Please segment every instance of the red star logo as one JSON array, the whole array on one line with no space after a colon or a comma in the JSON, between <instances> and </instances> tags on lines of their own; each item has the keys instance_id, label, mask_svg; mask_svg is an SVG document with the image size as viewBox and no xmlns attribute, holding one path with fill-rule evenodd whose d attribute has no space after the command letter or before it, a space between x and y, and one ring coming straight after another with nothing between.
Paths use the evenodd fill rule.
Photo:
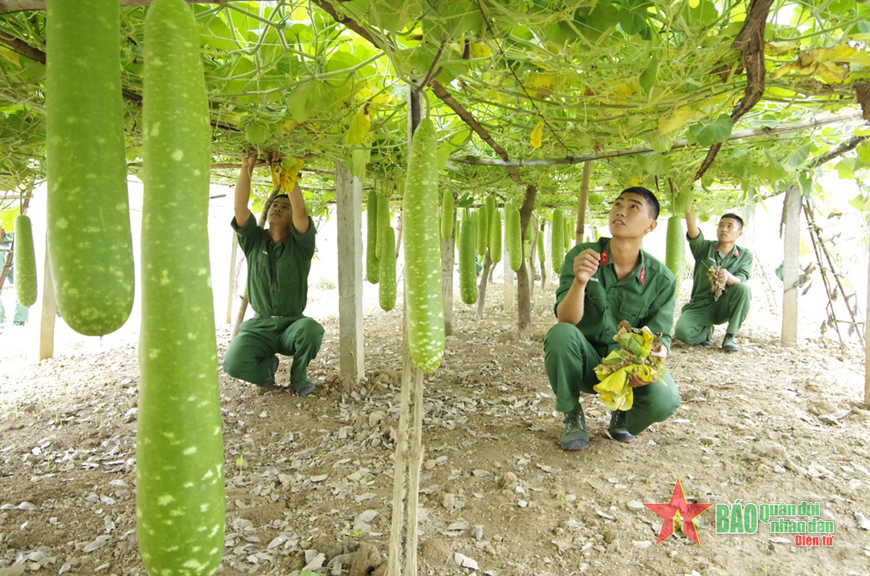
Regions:
<instances>
[{"instance_id":1,"label":"red star logo","mask_svg":"<svg viewBox=\"0 0 870 576\"><path fill-rule=\"evenodd\" d=\"M681 523L683 533L692 540L700 545L699 539L694 522L695 518L712 506L714 504L691 504L686 501L680 479L678 479L675 486L671 500L668 504L643 504L663 519L663 524L656 544L659 544L670 536L674 534L674 529L677 522Z\"/></svg>"}]
</instances>

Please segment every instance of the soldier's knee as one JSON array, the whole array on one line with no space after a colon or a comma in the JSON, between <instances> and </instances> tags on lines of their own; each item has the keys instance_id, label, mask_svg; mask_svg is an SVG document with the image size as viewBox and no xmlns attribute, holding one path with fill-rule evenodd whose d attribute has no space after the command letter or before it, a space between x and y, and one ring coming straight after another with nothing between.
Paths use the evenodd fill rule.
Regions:
<instances>
[{"instance_id":1,"label":"soldier's knee","mask_svg":"<svg viewBox=\"0 0 870 576\"><path fill-rule=\"evenodd\" d=\"M550 328L545 337L544 342L544 347L545 353L552 354L558 354L566 350L574 339L582 334L576 326L568 323L559 322Z\"/></svg>"},{"instance_id":2,"label":"soldier's knee","mask_svg":"<svg viewBox=\"0 0 870 576\"><path fill-rule=\"evenodd\" d=\"M736 298L743 299L747 299L751 298L751 287L745 282L739 282L728 288L733 291Z\"/></svg>"},{"instance_id":3,"label":"soldier's knee","mask_svg":"<svg viewBox=\"0 0 870 576\"><path fill-rule=\"evenodd\" d=\"M647 410L647 415L652 422L663 422L673 416L676 412L681 402L681 398L678 392L657 395L653 400Z\"/></svg>"},{"instance_id":4,"label":"soldier's knee","mask_svg":"<svg viewBox=\"0 0 870 576\"><path fill-rule=\"evenodd\" d=\"M309 343L319 348L322 342L325 331L322 325L313 319L307 317L296 321L301 324L300 337Z\"/></svg>"},{"instance_id":5,"label":"soldier's knee","mask_svg":"<svg viewBox=\"0 0 870 576\"><path fill-rule=\"evenodd\" d=\"M244 372L245 368L244 363L240 358L240 354L235 354L228 350L223 359L222 367L225 373L232 377L237 378Z\"/></svg>"}]
</instances>

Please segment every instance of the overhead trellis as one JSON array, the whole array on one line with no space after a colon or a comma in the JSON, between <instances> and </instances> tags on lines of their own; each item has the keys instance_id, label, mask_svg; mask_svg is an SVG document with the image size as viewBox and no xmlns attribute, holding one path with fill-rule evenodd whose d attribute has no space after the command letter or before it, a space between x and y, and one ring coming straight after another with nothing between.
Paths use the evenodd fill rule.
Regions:
<instances>
[{"instance_id":1,"label":"overhead trellis","mask_svg":"<svg viewBox=\"0 0 870 576\"><path fill-rule=\"evenodd\" d=\"M731 0L505 0L349 0L208 2L194 1L209 92L215 165L231 164L251 145L306 159L308 188L332 187L330 174L336 160L357 165L355 170L398 194L406 139L404 85L422 86L438 123L442 180L479 198L495 192L518 201L532 185L538 191L537 206L568 205L556 192L579 189L580 172L574 165L555 165L552 159L601 157L592 172L592 186L616 188L661 177L688 185L693 174L704 173L705 188L721 184L742 189L741 197L722 200L751 202L762 187L782 189L804 168L803 161L861 130L858 121L789 136L776 136L777 125L803 123L823 113L854 113L870 79L870 6L850 1ZM0 183L8 190L31 174L44 174L44 0L0 0ZM142 23L148 0L122 0L122 58L129 169L135 173L141 163ZM361 143L348 144L345 136L354 117L363 111L371 126ZM728 140L733 132L773 128L764 140ZM471 170L459 161L504 164L503 168ZM867 155L859 147L854 156L860 170ZM215 181L234 176L216 167ZM647 150L625 158L625 151Z\"/></svg>"}]
</instances>

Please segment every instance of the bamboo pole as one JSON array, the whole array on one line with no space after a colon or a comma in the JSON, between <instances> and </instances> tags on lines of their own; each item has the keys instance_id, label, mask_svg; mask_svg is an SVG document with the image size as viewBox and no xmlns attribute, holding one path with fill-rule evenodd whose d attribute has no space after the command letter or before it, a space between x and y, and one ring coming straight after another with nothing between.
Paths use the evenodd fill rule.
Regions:
<instances>
[{"instance_id":1,"label":"bamboo pole","mask_svg":"<svg viewBox=\"0 0 870 576\"><path fill-rule=\"evenodd\" d=\"M39 361L53 357L57 302L52 279L49 255L49 251L46 248L44 258L44 267L40 329L39 346Z\"/></svg>"},{"instance_id":2,"label":"bamboo pole","mask_svg":"<svg viewBox=\"0 0 870 576\"><path fill-rule=\"evenodd\" d=\"M403 368L400 407L399 433L396 447L392 511L392 528L390 536L387 569L387 576L417 576L417 518L419 479L422 456L423 375L411 362L408 339L407 308L407 285L404 294L403 342L402 347ZM408 111L408 159L414 131L421 120L421 99L419 93L409 86Z\"/></svg>"},{"instance_id":3,"label":"bamboo pole","mask_svg":"<svg viewBox=\"0 0 870 576\"><path fill-rule=\"evenodd\" d=\"M587 163L599 159L636 155L654 152L652 148L645 146L639 146L630 149L580 155L571 155L558 158L526 160L521 159L507 160L492 158L481 158L470 156L455 157L449 158L453 162L475 165L508 166L520 167L527 166L549 166L554 165ZM769 128L747 129L733 132L725 141L729 141L768 136L812 129L831 124L840 124L861 119L861 112L852 112L804 121ZM694 145L684 138L675 142L669 150L676 150Z\"/></svg>"}]
</instances>

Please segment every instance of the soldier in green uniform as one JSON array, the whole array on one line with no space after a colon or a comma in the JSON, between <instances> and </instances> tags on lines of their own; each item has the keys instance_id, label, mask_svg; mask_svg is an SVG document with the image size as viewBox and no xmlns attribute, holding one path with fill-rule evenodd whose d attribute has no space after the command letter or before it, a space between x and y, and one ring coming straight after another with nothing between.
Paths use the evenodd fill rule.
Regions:
<instances>
[{"instance_id":1,"label":"soldier in green uniform","mask_svg":"<svg viewBox=\"0 0 870 576\"><path fill-rule=\"evenodd\" d=\"M238 335L231 343L224 357L223 368L227 374L263 387L274 388L278 363L277 353L294 356L290 372L292 386L301 397L310 394L316 386L307 376L307 365L318 354L325 329L317 322L302 315L307 302L308 276L315 247L315 227L307 212L301 191L297 183L289 194L278 195L269 207L266 230L258 225L248 206L251 189L251 176L256 160L256 155L244 159L234 195L234 218L231 224L236 233L248 264L248 294L255 316L241 324Z\"/></svg>"},{"instance_id":2,"label":"soldier in green uniform","mask_svg":"<svg viewBox=\"0 0 870 576\"><path fill-rule=\"evenodd\" d=\"M714 325L728 323L722 345L725 351L737 351L739 347L736 340L736 335L749 311L751 299L751 291L748 282L754 257L747 248L735 246L736 241L743 233L743 221L739 216L729 213L722 216L718 225L716 242L706 240L698 227L693 206L685 215L689 245L695 261L692 293L690 300L683 308L674 331L674 338L688 343L712 346ZM720 267L718 278L725 286L721 296L716 299L707 270Z\"/></svg>"},{"instance_id":3,"label":"soldier in green uniform","mask_svg":"<svg viewBox=\"0 0 870 576\"><path fill-rule=\"evenodd\" d=\"M555 308L558 323L550 329L544 341L545 365L551 387L556 395L556 410L565 413L565 428L559 445L565 450L581 450L589 447L589 438L579 397L580 392L595 394L593 386L599 382L593 370L609 352L619 347L613 339L620 321L627 320L633 328L647 326L655 333L662 332L662 358L666 357L671 342L670 331L673 321L676 284L674 276L663 264L641 249L642 239L657 226L659 203L652 191L642 187L633 187L622 191L609 212L609 226L612 237L578 245L569 251L562 267ZM618 442L629 442L653 423L664 421L676 412L681 397L670 373L664 372L658 381L644 381L636 374L629 375L634 394L633 407L627 411L616 410L612 413L607 435Z\"/></svg>"}]
</instances>

